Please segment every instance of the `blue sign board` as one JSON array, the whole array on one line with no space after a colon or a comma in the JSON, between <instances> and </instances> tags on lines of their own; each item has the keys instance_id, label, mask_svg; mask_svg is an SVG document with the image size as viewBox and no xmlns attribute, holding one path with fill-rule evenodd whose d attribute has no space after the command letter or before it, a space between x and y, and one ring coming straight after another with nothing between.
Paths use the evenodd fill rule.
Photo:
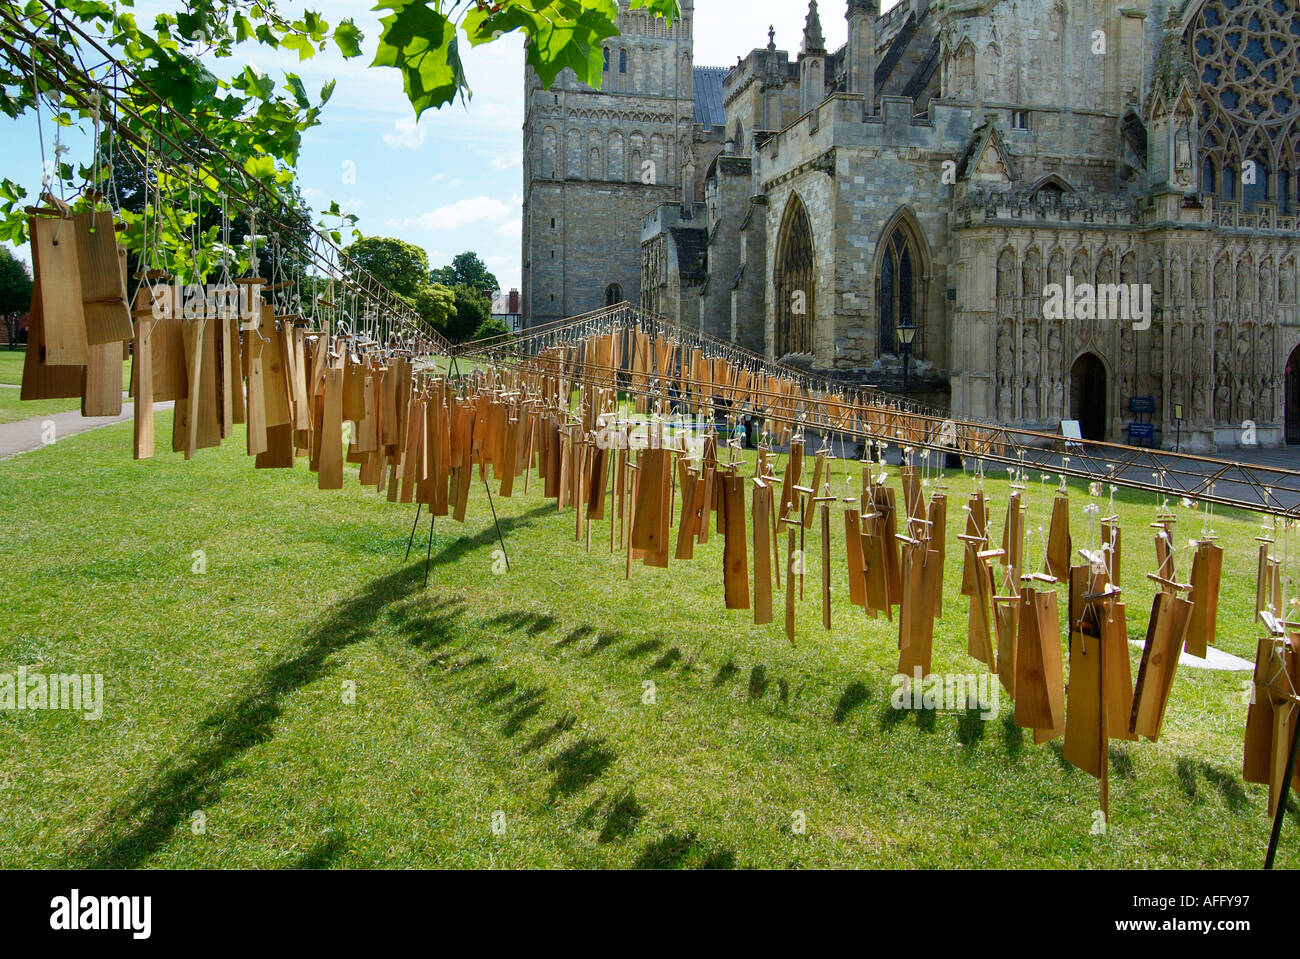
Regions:
<instances>
[{"instance_id":1,"label":"blue sign board","mask_svg":"<svg viewBox=\"0 0 1300 959\"><path fill-rule=\"evenodd\" d=\"M1137 414L1143 414L1150 415L1155 413L1155 401L1154 397L1130 397L1130 412Z\"/></svg>"},{"instance_id":2,"label":"blue sign board","mask_svg":"<svg viewBox=\"0 0 1300 959\"><path fill-rule=\"evenodd\" d=\"M1130 423L1128 427L1129 438L1131 443L1138 440L1154 440L1155 432L1155 428L1153 424L1138 423Z\"/></svg>"}]
</instances>

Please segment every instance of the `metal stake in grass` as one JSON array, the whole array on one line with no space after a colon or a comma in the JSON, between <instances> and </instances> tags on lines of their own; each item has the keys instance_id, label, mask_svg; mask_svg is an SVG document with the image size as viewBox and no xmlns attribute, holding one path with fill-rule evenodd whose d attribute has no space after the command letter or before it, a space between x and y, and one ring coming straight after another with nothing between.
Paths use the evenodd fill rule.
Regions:
<instances>
[{"instance_id":1,"label":"metal stake in grass","mask_svg":"<svg viewBox=\"0 0 1300 959\"><path fill-rule=\"evenodd\" d=\"M408 546L404 562L409 561L409 557L413 546L414 535L418 527L423 503L417 503L417 512L408 541Z\"/></svg>"}]
</instances>

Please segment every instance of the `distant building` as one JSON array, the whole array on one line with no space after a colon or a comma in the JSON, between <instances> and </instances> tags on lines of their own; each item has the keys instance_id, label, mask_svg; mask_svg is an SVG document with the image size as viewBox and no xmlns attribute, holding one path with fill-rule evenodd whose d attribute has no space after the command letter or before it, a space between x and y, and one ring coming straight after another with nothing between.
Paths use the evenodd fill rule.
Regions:
<instances>
[{"instance_id":1,"label":"distant building","mask_svg":"<svg viewBox=\"0 0 1300 959\"><path fill-rule=\"evenodd\" d=\"M1293 0L902 0L882 15L879 0L847 0L848 43L827 50L816 2L810 3L798 51L752 48L724 75L691 67L693 2L671 28L620 2L622 35L606 42L610 68L600 93L563 78L547 91L531 76L525 129L524 314L534 322L572 316L622 298L772 358L898 391L907 355L915 393L954 415L1054 431L1062 420L1077 420L1088 439L1124 440L1140 406L1164 444L1208 451L1240 444L1245 422L1261 446L1300 443L1300 13ZM650 158L659 178L646 186L635 173ZM737 3L736 35L757 27Z\"/></svg>"},{"instance_id":2,"label":"distant building","mask_svg":"<svg viewBox=\"0 0 1300 959\"><path fill-rule=\"evenodd\" d=\"M513 289L506 293L497 290L492 296L491 315L493 319L498 319L506 323L515 334L523 330L523 319L521 311L521 296L519 290Z\"/></svg>"}]
</instances>

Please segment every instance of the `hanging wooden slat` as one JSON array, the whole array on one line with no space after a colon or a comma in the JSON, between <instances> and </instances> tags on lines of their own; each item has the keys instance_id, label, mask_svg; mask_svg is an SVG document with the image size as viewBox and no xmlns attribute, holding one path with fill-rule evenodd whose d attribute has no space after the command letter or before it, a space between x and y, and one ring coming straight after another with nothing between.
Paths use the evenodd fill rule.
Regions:
<instances>
[{"instance_id":1,"label":"hanging wooden slat","mask_svg":"<svg viewBox=\"0 0 1300 959\"><path fill-rule=\"evenodd\" d=\"M1191 578L1192 591L1189 598L1193 604L1186 639L1186 650L1191 655L1203 658L1207 655L1207 646L1215 644L1219 593L1224 550L1213 543L1205 542L1199 544L1194 555Z\"/></svg>"},{"instance_id":2,"label":"hanging wooden slat","mask_svg":"<svg viewBox=\"0 0 1300 959\"><path fill-rule=\"evenodd\" d=\"M997 671L996 650L993 639L993 575L988 563L990 558L996 558L996 551L991 552L988 557L982 556L976 542L968 542L966 546L966 567L971 570L971 589L968 622L968 652L972 657L986 665L992 673Z\"/></svg>"},{"instance_id":3,"label":"hanging wooden slat","mask_svg":"<svg viewBox=\"0 0 1300 959\"><path fill-rule=\"evenodd\" d=\"M88 360L83 370L82 403L82 415L88 417L119 416L122 411L122 394L121 390L122 368L121 344L114 341L90 346L87 350Z\"/></svg>"},{"instance_id":4,"label":"hanging wooden slat","mask_svg":"<svg viewBox=\"0 0 1300 959\"><path fill-rule=\"evenodd\" d=\"M1051 576L1061 581L1068 579L1072 554L1071 538L1069 526L1069 503L1068 496L1062 493L1055 497L1052 510L1045 562L1045 571Z\"/></svg>"},{"instance_id":5,"label":"hanging wooden slat","mask_svg":"<svg viewBox=\"0 0 1300 959\"><path fill-rule=\"evenodd\" d=\"M1048 590L1036 590L1026 586L1021 592L1019 635L1015 656L1015 705L1014 720L1017 726L1056 734L1064 728L1064 680L1062 667L1056 592Z\"/></svg>"},{"instance_id":6,"label":"hanging wooden slat","mask_svg":"<svg viewBox=\"0 0 1300 959\"><path fill-rule=\"evenodd\" d=\"M770 516L773 506L773 487L761 482L755 484L752 496L752 522L754 533L754 621L757 626L773 622L772 548L772 532L770 524Z\"/></svg>"},{"instance_id":7,"label":"hanging wooden slat","mask_svg":"<svg viewBox=\"0 0 1300 959\"><path fill-rule=\"evenodd\" d=\"M76 213L72 218L73 230L68 236L75 241L87 346L118 344L133 337L132 323L112 211Z\"/></svg>"},{"instance_id":8,"label":"hanging wooden slat","mask_svg":"<svg viewBox=\"0 0 1300 959\"><path fill-rule=\"evenodd\" d=\"M1157 741L1190 617L1192 603L1169 592L1161 591L1155 595L1144 648L1137 678L1129 727L1133 733Z\"/></svg>"},{"instance_id":9,"label":"hanging wooden slat","mask_svg":"<svg viewBox=\"0 0 1300 959\"><path fill-rule=\"evenodd\" d=\"M85 366L88 361L88 343L80 277L78 248L75 220L33 216L29 221L30 242L33 261L34 299L39 296L40 311L43 323L40 361L49 366Z\"/></svg>"},{"instance_id":10,"label":"hanging wooden slat","mask_svg":"<svg viewBox=\"0 0 1300 959\"><path fill-rule=\"evenodd\" d=\"M845 510L845 530L848 574L849 600L852 605L866 608L866 567L863 552L863 543L860 514L855 506L851 506Z\"/></svg>"},{"instance_id":11,"label":"hanging wooden slat","mask_svg":"<svg viewBox=\"0 0 1300 959\"><path fill-rule=\"evenodd\" d=\"M318 488L322 490L337 490L343 488L343 459L342 436L343 412L343 385L344 373L338 369L331 368L325 372L325 390L323 402L323 417L321 429Z\"/></svg>"},{"instance_id":12,"label":"hanging wooden slat","mask_svg":"<svg viewBox=\"0 0 1300 959\"><path fill-rule=\"evenodd\" d=\"M721 477L725 513L724 524L724 595L727 609L747 610L751 608L748 572L745 499L744 495L746 480L735 472Z\"/></svg>"},{"instance_id":13,"label":"hanging wooden slat","mask_svg":"<svg viewBox=\"0 0 1300 959\"><path fill-rule=\"evenodd\" d=\"M63 365L51 365L45 362L44 325L39 273L34 281L20 397L20 401L73 398L82 397L83 366Z\"/></svg>"}]
</instances>

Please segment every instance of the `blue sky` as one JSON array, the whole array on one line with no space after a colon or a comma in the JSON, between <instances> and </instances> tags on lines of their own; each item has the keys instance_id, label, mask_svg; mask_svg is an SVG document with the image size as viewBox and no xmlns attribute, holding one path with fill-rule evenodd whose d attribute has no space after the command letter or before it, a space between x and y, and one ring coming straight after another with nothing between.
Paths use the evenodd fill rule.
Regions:
<instances>
[{"instance_id":1,"label":"blue sky","mask_svg":"<svg viewBox=\"0 0 1300 959\"><path fill-rule=\"evenodd\" d=\"M427 250L433 267L447 264L459 251L476 250L507 290L520 284L520 210L522 199L523 41L514 35L463 54L474 95L467 109L457 105L426 113L417 126L396 70L370 67L380 13L368 11L367 4L336 0L281 0L281 10L316 9L331 23L350 15L366 35L365 55L348 62L332 51L299 64L296 56L248 43L239 49L245 55L212 64L225 76L249 63L279 79L286 69L300 74L310 92L337 77L336 92L324 112L322 124L305 135L298 177L308 201L322 209L333 200L360 217L358 227L367 235L398 236ZM797 52L807 6L800 0L696 0L696 65L729 66L753 48L766 45L768 24L776 25L778 47ZM35 121L29 116L16 121L0 118L0 175L20 183L34 196L41 178L40 142ZM846 31L843 0L820 3L826 43L832 50L844 42ZM74 131L65 136L74 160L85 160L88 136ZM176 5L139 0L136 15L144 23L147 12ZM52 128L45 129L47 155L52 149ZM355 182L346 181L350 163L355 165ZM29 261L24 247L17 254Z\"/></svg>"}]
</instances>

